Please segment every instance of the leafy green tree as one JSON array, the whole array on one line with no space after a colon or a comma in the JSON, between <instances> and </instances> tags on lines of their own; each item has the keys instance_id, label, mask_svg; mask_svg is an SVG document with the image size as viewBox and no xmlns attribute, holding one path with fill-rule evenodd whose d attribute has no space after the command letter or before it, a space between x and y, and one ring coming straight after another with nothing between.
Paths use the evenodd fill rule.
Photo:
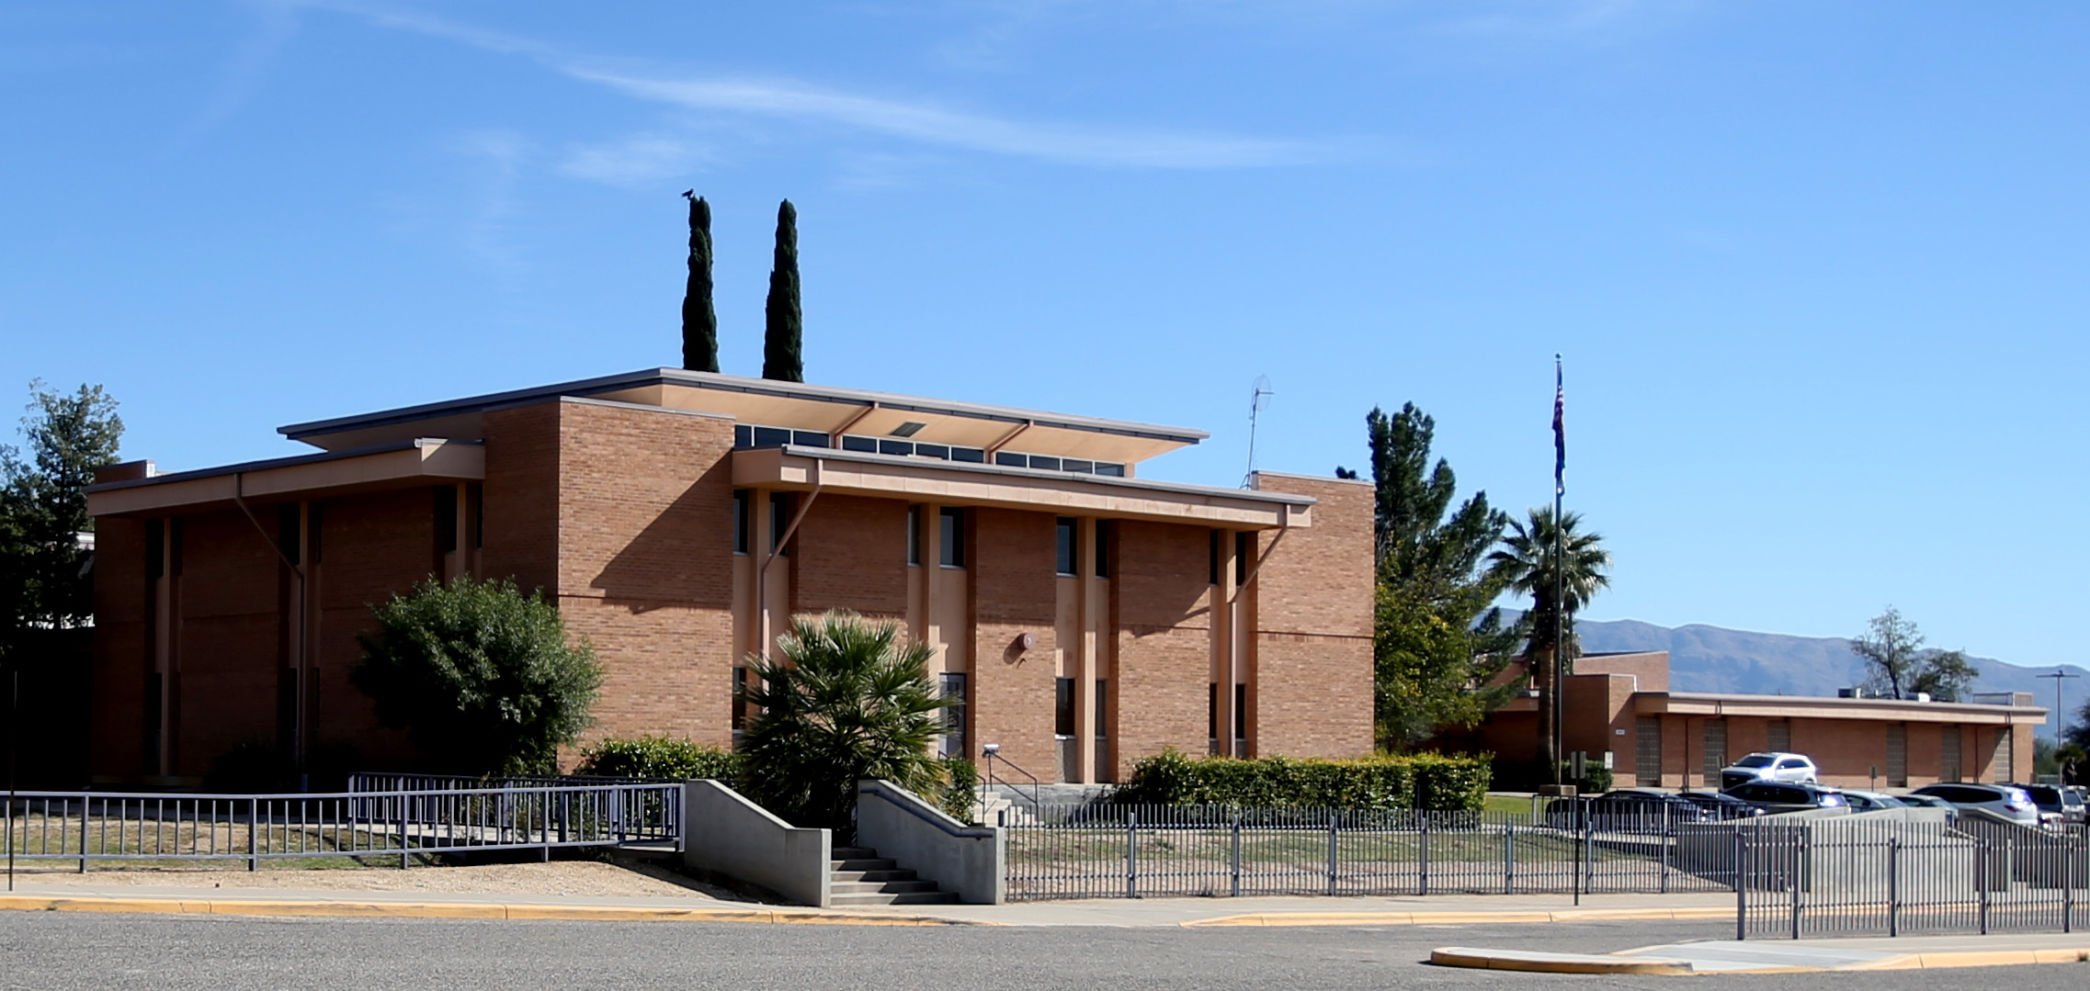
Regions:
<instances>
[{"instance_id":1,"label":"leafy green tree","mask_svg":"<svg viewBox=\"0 0 2090 991\"><path fill-rule=\"evenodd\" d=\"M1533 600L1533 608L1525 615L1526 635L1524 655L1531 666L1540 694L1538 700L1541 767L1558 769L1560 756L1555 753L1552 698L1563 672L1570 673L1577 650L1573 627L1556 619L1570 620L1600 589L1608 587L1610 559L1599 534L1579 531L1581 515L1569 511L1560 517L1557 531L1552 508L1544 507L1529 511L1528 522L1512 520L1501 547L1488 555L1488 574L1510 591ZM1555 631L1564 629L1565 644Z\"/></svg>"},{"instance_id":2,"label":"leafy green tree","mask_svg":"<svg viewBox=\"0 0 2090 991\"><path fill-rule=\"evenodd\" d=\"M763 378L803 383L802 336L803 328L797 248L796 211L787 198L780 205L777 224L773 267L765 310L765 338Z\"/></svg>"},{"instance_id":3,"label":"leafy green tree","mask_svg":"<svg viewBox=\"0 0 2090 991\"><path fill-rule=\"evenodd\" d=\"M719 372L718 355L717 320L713 302L713 249L711 231L711 212L707 201L690 190L683 194L689 202L689 232L688 275L682 309L682 338L683 368L708 372Z\"/></svg>"},{"instance_id":4,"label":"leafy green tree","mask_svg":"<svg viewBox=\"0 0 2090 991\"><path fill-rule=\"evenodd\" d=\"M1865 662L1869 673L1869 687L1896 699L1909 698L1924 692L1937 701L1956 702L1967 697L1979 673L1961 651L1944 651L1926 648L1924 638L1916 624L1891 605L1869 622L1867 631L1852 640L1851 650Z\"/></svg>"},{"instance_id":5,"label":"leafy green tree","mask_svg":"<svg viewBox=\"0 0 2090 991\"><path fill-rule=\"evenodd\" d=\"M114 463L123 427L115 401L98 385L83 385L69 395L32 382L28 415L21 420L26 450L0 445L0 621L1 651L12 652L29 634L84 625L92 614L92 583L85 570L88 554L78 536L93 530L93 521L87 511L86 491L97 469Z\"/></svg>"},{"instance_id":6,"label":"leafy green tree","mask_svg":"<svg viewBox=\"0 0 2090 991\"><path fill-rule=\"evenodd\" d=\"M432 578L374 608L377 630L357 635L364 654L351 674L352 682L373 698L381 722L408 730L424 763L431 769L476 775L547 773L556 769L558 748L573 743L586 725L600 685L601 671L588 644L569 645L557 607L541 597L525 595L509 580L478 581L467 576L444 583Z\"/></svg>"},{"instance_id":7,"label":"leafy green tree","mask_svg":"<svg viewBox=\"0 0 2090 991\"><path fill-rule=\"evenodd\" d=\"M945 704L930 682L926 666L933 653L928 644L904 642L897 623L868 621L850 612L830 612L820 617L799 617L778 641L779 657L751 656L754 682L740 691L753 710L742 741L743 783L750 798L796 825L832 828L845 835L851 830L857 782L880 778L925 796L934 795L944 771L929 749L941 728L940 711Z\"/></svg>"},{"instance_id":8,"label":"leafy green tree","mask_svg":"<svg viewBox=\"0 0 2090 991\"><path fill-rule=\"evenodd\" d=\"M2062 737L2071 744L2086 752L2090 752L2090 699L2086 699L2077 711L2075 721L2061 732ZM2086 768L2086 773L2090 773L2090 768ZM2056 719L2060 718L2058 713Z\"/></svg>"},{"instance_id":9,"label":"leafy green tree","mask_svg":"<svg viewBox=\"0 0 2090 991\"><path fill-rule=\"evenodd\" d=\"M1375 491L1375 538L1378 588L1375 599L1375 713L1379 740L1389 750L1402 749L1427 738L1444 725L1471 726L1506 697L1507 686L1491 686L1513 650L1519 633L1503 624L1500 611L1491 607L1503 585L1477 568L1508 522L1505 515L1491 508L1483 491L1454 507L1456 477L1446 460L1430 461L1435 421L1410 403L1391 417L1376 407L1366 416L1370 462ZM1338 476L1356 478L1358 473L1338 467Z\"/></svg>"}]
</instances>

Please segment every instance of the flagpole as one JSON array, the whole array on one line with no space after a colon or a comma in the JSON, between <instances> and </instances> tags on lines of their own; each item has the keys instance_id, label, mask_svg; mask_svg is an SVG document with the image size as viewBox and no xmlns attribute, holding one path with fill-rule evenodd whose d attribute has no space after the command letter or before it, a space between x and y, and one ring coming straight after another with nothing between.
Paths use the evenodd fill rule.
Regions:
<instances>
[{"instance_id":1,"label":"flagpole","mask_svg":"<svg viewBox=\"0 0 2090 991\"><path fill-rule=\"evenodd\" d=\"M1553 779L1555 786L1564 785L1562 767L1565 760L1563 722L1564 662L1567 645L1564 638L1564 577L1565 563L1562 556L1562 511L1564 491L1564 385L1560 354L1556 353L1556 402L1554 418L1556 445L1556 478L1554 514L1555 630L1550 699L1552 723Z\"/></svg>"}]
</instances>

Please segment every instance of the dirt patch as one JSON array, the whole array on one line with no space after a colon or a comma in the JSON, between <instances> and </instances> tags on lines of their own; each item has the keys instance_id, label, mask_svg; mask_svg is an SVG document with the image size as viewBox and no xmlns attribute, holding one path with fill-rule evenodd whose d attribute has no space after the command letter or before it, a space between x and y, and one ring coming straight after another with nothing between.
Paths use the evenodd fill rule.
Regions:
<instances>
[{"instance_id":1,"label":"dirt patch","mask_svg":"<svg viewBox=\"0 0 2090 991\"><path fill-rule=\"evenodd\" d=\"M742 896L650 866L626 867L598 861L555 861L519 864L298 870L129 870L96 868L85 874L40 865L35 871L18 870L18 877L44 888L59 886L105 887L116 886L250 889L265 888L319 890L534 895L553 899L561 896L683 898L695 901L738 900Z\"/></svg>"}]
</instances>

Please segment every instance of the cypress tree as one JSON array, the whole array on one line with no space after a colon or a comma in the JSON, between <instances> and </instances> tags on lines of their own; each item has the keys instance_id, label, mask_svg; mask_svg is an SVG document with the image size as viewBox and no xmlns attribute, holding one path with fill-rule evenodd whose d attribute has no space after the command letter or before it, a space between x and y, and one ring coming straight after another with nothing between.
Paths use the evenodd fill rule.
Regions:
<instances>
[{"instance_id":1,"label":"cypress tree","mask_svg":"<svg viewBox=\"0 0 2090 991\"><path fill-rule=\"evenodd\" d=\"M774 260L765 310L766 326L762 378L803 383L802 338L802 316L797 255L796 211L787 198L781 203L778 214Z\"/></svg>"},{"instance_id":2,"label":"cypress tree","mask_svg":"<svg viewBox=\"0 0 2090 991\"><path fill-rule=\"evenodd\" d=\"M712 372L719 372L718 355L717 322L713 301L711 220L709 204L690 190L683 194L689 202L689 244L687 285L682 306L682 359L684 369Z\"/></svg>"}]
</instances>

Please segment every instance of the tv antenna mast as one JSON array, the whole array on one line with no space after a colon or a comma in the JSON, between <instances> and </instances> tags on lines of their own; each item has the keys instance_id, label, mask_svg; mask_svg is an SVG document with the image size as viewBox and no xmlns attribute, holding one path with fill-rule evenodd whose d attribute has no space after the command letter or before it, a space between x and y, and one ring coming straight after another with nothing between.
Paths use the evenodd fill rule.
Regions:
<instances>
[{"instance_id":1,"label":"tv antenna mast","mask_svg":"<svg viewBox=\"0 0 2090 991\"><path fill-rule=\"evenodd\" d=\"M1257 430L1260 413L1268 407L1270 400L1274 395L1268 375L1258 375L1252 387L1247 469L1241 487L1246 488L1255 471L1255 446Z\"/></svg>"}]
</instances>

